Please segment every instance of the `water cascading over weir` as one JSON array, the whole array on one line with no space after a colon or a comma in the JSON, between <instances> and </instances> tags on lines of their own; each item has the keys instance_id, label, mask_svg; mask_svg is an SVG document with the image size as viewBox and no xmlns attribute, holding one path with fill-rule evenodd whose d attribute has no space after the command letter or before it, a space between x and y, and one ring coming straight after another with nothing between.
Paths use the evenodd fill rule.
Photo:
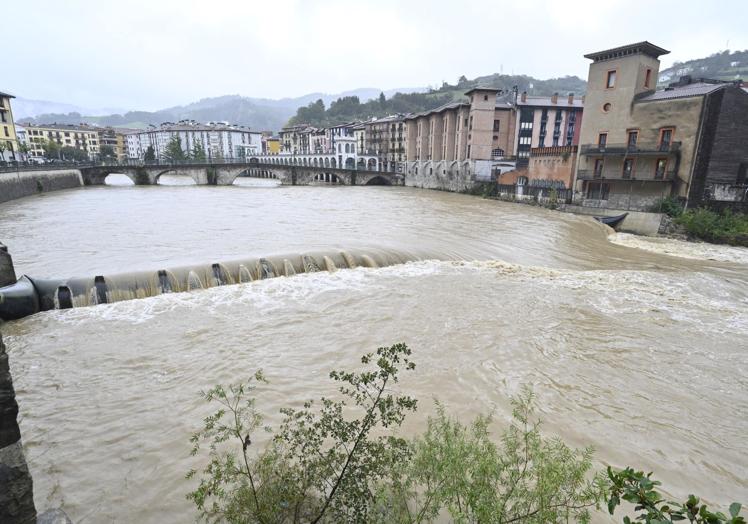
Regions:
<instances>
[{"instance_id":1,"label":"water cascading over weir","mask_svg":"<svg viewBox=\"0 0 748 524\"><path fill-rule=\"evenodd\" d=\"M191 291L226 285L247 283L263 279L347 268L365 267L374 268L408 262L414 258L405 255L382 250L323 252L255 258L203 265L108 275L100 275L62 279L37 279L25 275L17 279L11 257L4 245L0 244L0 318L4 320L14 320L45 310L82 307L150 297L162 294Z\"/></svg>"}]
</instances>

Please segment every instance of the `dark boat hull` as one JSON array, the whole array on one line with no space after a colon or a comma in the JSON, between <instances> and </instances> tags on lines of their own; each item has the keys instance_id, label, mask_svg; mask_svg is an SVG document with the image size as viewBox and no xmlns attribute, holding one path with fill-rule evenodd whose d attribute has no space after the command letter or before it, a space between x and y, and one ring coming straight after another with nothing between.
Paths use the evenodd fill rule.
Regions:
<instances>
[{"instance_id":1,"label":"dark boat hull","mask_svg":"<svg viewBox=\"0 0 748 524\"><path fill-rule=\"evenodd\" d=\"M609 226L615 230L623 221L627 217L628 213L625 213L620 215L614 216L595 216L594 218L600 222Z\"/></svg>"}]
</instances>

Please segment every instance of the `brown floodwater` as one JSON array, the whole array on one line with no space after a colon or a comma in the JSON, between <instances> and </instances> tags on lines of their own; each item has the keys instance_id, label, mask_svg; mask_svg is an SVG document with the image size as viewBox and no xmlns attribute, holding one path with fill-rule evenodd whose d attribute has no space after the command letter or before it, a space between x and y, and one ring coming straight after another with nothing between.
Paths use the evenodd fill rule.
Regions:
<instances>
[{"instance_id":1,"label":"brown floodwater","mask_svg":"<svg viewBox=\"0 0 748 524\"><path fill-rule=\"evenodd\" d=\"M241 381L261 367L272 383L259 392L259 402L272 426L281 421L277 409L331 393L330 369L356 367L360 355L381 345L404 341L413 349L417 369L400 388L422 400L419 410L402 429L406 434L421 430L436 398L465 421L479 413L495 412L497 434L510 416L509 398L525 384L533 385L545 431L577 447L595 446L597 465L632 466L654 472L674 497L694 492L724 508L733 500L748 501L748 250L610 237L609 230L589 218L443 192L403 188L359 187L275 187L267 184L242 187L100 187L45 194L0 205L0 240L8 245L19 272L35 277L66 277L135 271L253 257L320 252L384 253L405 264L312 273L41 314L2 325L21 410L21 427L39 508L60 504L76 522L185 522L197 517L185 494L195 485L183 475L201 462L189 456L189 436L207 412L197 392L215 384Z\"/></svg>"}]
</instances>

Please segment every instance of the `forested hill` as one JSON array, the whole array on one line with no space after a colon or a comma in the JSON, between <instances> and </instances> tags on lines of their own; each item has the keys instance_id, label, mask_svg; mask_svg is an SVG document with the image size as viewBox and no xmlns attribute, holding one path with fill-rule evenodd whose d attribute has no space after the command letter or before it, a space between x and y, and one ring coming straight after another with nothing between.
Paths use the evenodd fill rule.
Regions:
<instances>
[{"instance_id":1,"label":"forested hill","mask_svg":"<svg viewBox=\"0 0 748 524\"><path fill-rule=\"evenodd\" d=\"M740 79L748 81L748 50L731 52L727 51L713 54L708 57L681 62L675 62L672 67L660 71L659 80L660 86L665 86L669 83L677 80L679 76L688 75L697 78L703 77L721 80L735 80Z\"/></svg>"},{"instance_id":2,"label":"forested hill","mask_svg":"<svg viewBox=\"0 0 748 524\"><path fill-rule=\"evenodd\" d=\"M575 76L542 80L522 75L510 75L494 74L469 80L463 76L453 85L446 82L439 88L420 93L396 93L388 98L381 93L379 98L363 102L356 96L342 97L330 103L328 108L321 99L299 108L288 124L292 125L304 123L320 127L400 113L412 113L430 110L446 103L464 99L464 92L477 85L494 87L509 92L516 86L520 92L526 91L531 95L552 95L553 93L583 95L586 89L586 82Z\"/></svg>"}]
</instances>

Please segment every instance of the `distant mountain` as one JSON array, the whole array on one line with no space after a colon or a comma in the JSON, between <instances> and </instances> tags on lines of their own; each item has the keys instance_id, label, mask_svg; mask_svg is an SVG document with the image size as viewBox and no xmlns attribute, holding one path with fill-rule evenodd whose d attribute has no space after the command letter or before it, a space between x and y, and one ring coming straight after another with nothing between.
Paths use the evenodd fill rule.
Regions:
<instances>
[{"instance_id":1,"label":"distant mountain","mask_svg":"<svg viewBox=\"0 0 748 524\"><path fill-rule=\"evenodd\" d=\"M43 100L36 100L21 98L15 98L13 101L13 109L14 117L18 120L36 116L41 114L60 113L67 113L74 112L94 116L98 116L121 112L124 110L120 108L86 108L74 105Z\"/></svg>"},{"instance_id":2,"label":"distant mountain","mask_svg":"<svg viewBox=\"0 0 748 524\"><path fill-rule=\"evenodd\" d=\"M681 62L675 62L672 67L660 71L658 83L661 87L677 80L680 76L689 75L695 78L709 78L721 80L735 80L740 79L748 81L748 50L731 52L725 51L713 54L707 57Z\"/></svg>"},{"instance_id":3,"label":"distant mountain","mask_svg":"<svg viewBox=\"0 0 748 524\"><path fill-rule=\"evenodd\" d=\"M43 111L31 109L24 107L20 116L16 115L16 104L14 100L14 115L20 123L60 123L73 124L86 123L107 126L142 128L150 124L157 125L163 122L190 119L202 122L215 121L226 121L240 125L244 125L256 130L279 130L299 108L319 99L329 103L343 96L356 96L365 100L376 98L383 91L373 88L362 88L337 94L313 93L294 98L272 99L244 97L239 95L229 95L207 98L182 106L176 106L153 112L141 111L130 111L123 114L109 114L93 113L81 108L64 104L46 103L63 109ZM426 88L406 88L384 91L385 93L422 91Z\"/></svg>"}]
</instances>

